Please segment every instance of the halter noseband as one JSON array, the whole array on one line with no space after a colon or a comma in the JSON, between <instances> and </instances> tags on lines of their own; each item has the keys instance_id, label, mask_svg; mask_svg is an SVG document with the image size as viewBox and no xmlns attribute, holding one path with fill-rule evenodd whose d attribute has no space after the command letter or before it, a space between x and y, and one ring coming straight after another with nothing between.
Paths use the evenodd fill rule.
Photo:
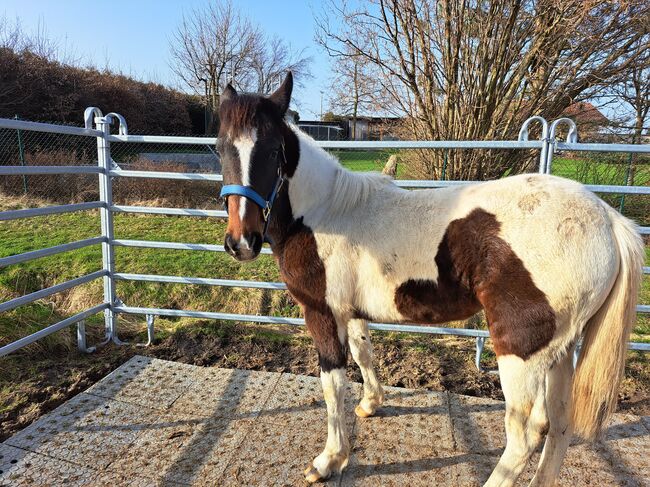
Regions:
<instances>
[{"instance_id":1,"label":"halter noseband","mask_svg":"<svg viewBox=\"0 0 650 487\"><path fill-rule=\"evenodd\" d=\"M227 212L227 196L232 195L237 195L245 197L253 202L262 209L262 213L264 222L264 227L262 236L264 242L270 242L267 237L267 234L270 221L270 216L273 206L281 188L284 183L285 179L282 169L283 161L286 163L285 147L283 142L281 146L282 152L282 160L278 162L278 166L277 177L273 189L267 198L262 197L257 191L250 186L236 185L235 184L223 186L220 193L220 197L224 198L224 205Z\"/></svg>"}]
</instances>

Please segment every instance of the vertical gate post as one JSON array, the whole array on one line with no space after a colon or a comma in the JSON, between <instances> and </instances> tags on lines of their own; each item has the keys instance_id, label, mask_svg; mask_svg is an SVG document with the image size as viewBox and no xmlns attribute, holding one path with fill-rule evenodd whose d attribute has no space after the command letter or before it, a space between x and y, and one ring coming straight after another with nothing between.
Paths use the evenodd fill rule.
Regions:
<instances>
[{"instance_id":1,"label":"vertical gate post","mask_svg":"<svg viewBox=\"0 0 650 487\"><path fill-rule=\"evenodd\" d=\"M110 133L110 117L96 116L94 121L98 130L102 132L102 136L97 137L98 163L103 172L99 174L99 199L104 205L100 210L102 236L107 240L102 243L102 256L103 268L108 274L103 278L104 294L104 301L110 305L105 311L106 338L120 344L117 334L117 316L114 310L116 298L114 274L115 270L114 248L113 244L114 234L113 216L111 211L112 201L112 182L110 174L112 167L110 144L108 137Z\"/></svg>"},{"instance_id":2,"label":"vertical gate post","mask_svg":"<svg viewBox=\"0 0 650 487\"><path fill-rule=\"evenodd\" d=\"M528 141L528 126L534 121L538 121L542 127L541 139L542 145L539 158L540 162L538 170L539 173L544 174L546 170L547 161L550 150L550 145L548 123L543 117L535 115L525 120L520 130L518 137L518 141Z\"/></svg>"}]
</instances>

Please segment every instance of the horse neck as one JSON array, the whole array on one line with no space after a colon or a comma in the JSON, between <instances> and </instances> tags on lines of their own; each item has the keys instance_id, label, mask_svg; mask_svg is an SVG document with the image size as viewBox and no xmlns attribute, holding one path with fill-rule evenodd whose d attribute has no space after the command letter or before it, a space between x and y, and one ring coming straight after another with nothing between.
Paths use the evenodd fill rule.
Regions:
<instances>
[{"instance_id":1,"label":"horse neck","mask_svg":"<svg viewBox=\"0 0 650 487\"><path fill-rule=\"evenodd\" d=\"M335 158L323 149L317 146L314 140L294 129L298 140L299 150L299 158L295 174L289 179L288 194L294 219L302 218L307 222L318 222L329 212L332 200L335 195L336 183L343 169Z\"/></svg>"}]
</instances>

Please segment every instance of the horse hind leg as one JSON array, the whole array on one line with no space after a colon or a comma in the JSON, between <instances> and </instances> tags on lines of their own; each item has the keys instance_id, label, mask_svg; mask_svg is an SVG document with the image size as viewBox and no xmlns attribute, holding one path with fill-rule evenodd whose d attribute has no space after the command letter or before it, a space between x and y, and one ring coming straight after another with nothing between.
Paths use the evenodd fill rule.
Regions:
<instances>
[{"instance_id":1,"label":"horse hind leg","mask_svg":"<svg viewBox=\"0 0 650 487\"><path fill-rule=\"evenodd\" d=\"M547 420L544 390L545 369L539 365L512 355L506 355L498 358L498 363L503 391L506 403L506 415L505 422L507 443L504 451L497 465L485 485L487 487L504 486L512 486L524 469L534 450L540 442L548 424Z\"/></svg>"},{"instance_id":2,"label":"horse hind leg","mask_svg":"<svg viewBox=\"0 0 650 487\"><path fill-rule=\"evenodd\" d=\"M367 324L366 320L354 319L348 322L348 339L351 353L354 360L360 368L363 379L363 397L355 410L356 415L363 418L371 416L375 413L378 407L383 403L384 395L381 385L377 378L373 364L373 351Z\"/></svg>"},{"instance_id":3,"label":"horse hind leg","mask_svg":"<svg viewBox=\"0 0 650 487\"><path fill-rule=\"evenodd\" d=\"M529 486L543 486L552 485L557 477L572 436L572 427L570 419L572 397L571 392L574 371L572 361L574 347L571 347L565 356L547 372L546 389L546 401L549 419L549 429L540 461L535 475Z\"/></svg>"}]
</instances>

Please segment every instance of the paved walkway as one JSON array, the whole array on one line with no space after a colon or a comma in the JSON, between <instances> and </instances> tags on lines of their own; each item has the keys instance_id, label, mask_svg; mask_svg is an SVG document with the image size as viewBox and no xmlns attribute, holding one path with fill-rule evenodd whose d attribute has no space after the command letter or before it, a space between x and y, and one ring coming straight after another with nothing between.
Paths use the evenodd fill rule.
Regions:
<instances>
[{"instance_id":1,"label":"paved walkway","mask_svg":"<svg viewBox=\"0 0 650 487\"><path fill-rule=\"evenodd\" d=\"M325 410L318 378L297 375L199 367L136 356L99 382L0 445L0 486L29 485L143 486L220 485L304 485L302 471L325 443L326 432ZM360 384L351 384L347 410L353 448L349 466L341 477L332 478L327 485L358 486L480 486L493 468L505 442L503 424L503 402L451 394L388 388L386 403L377 417L357 420L352 410L361 392ZM650 485L650 418L618 414L607 431L605 440L593 446L573 445L564 464L559 484L569 486ZM534 468L530 465L523 481L531 479Z\"/></svg>"}]
</instances>

